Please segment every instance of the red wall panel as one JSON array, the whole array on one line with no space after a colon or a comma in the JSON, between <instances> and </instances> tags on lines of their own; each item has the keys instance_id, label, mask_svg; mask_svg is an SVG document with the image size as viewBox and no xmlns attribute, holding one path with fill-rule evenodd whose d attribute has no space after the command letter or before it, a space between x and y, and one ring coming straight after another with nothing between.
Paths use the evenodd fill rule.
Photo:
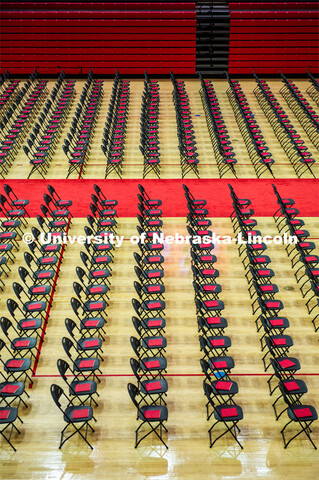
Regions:
<instances>
[{"instance_id":1,"label":"red wall panel","mask_svg":"<svg viewBox=\"0 0 319 480\"><path fill-rule=\"evenodd\" d=\"M62 69L68 74L86 73L91 69L97 74L114 74L116 69L125 74L143 74L145 69L151 73L168 73L171 69L177 74L195 74L196 46L196 21L195 2L102 2L98 1L89 3L57 2L17 2L1 2L0 35L1 52L0 59L0 71L7 69L13 74L29 73L36 68L40 74L55 74Z\"/></svg>"},{"instance_id":2,"label":"red wall panel","mask_svg":"<svg viewBox=\"0 0 319 480\"><path fill-rule=\"evenodd\" d=\"M229 74L251 74L253 69L259 74L278 74L278 69L287 74L303 74L308 68L313 74L318 74L319 67L318 32L319 22L316 2L291 1L287 2L242 2L229 2L230 16Z\"/></svg>"}]
</instances>

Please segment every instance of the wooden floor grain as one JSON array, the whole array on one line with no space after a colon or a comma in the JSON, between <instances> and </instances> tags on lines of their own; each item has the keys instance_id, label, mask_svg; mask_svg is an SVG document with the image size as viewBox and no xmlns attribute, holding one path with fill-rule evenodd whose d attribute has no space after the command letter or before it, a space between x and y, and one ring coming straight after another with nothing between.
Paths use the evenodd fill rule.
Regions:
<instances>
[{"instance_id":1,"label":"wooden floor grain","mask_svg":"<svg viewBox=\"0 0 319 480\"><path fill-rule=\"evenodd\" d=\"M160 79L159 135L161 159L161 178L181 178L181 171L177 138L175 110L172 98L172 82L167 79ZM200 178L220 178L206 123L205 116L199 92L201 83L196 79L186 79L185 84L189 98L198 151ZM131 79L130 84L130 103L127 127L127 134L123 164L123 178L141 178L143 174L143 159L139 149L141 102L141 97L144 85L142 79ZM297 178L289 159L279 143L269 123L261 109L253 92L256 87L256 81L247 79L241 79L240 83L275 161L273 171L275 178ZM227 80L213 79L213 83L220 105L221 110L238 162L236 166L236 171L239 178L256 178L256 174L237 124L226 93L228 86ZM113 81L109 79L104 81L104 95L96 126L93 132L92 146L85 173L82 178L104 178L105 172L106 158L100 149ZM67 135L85 80L77 80L75 100L71 108L55 153L52 160L46 178L66 178L68 169L67 159L62 149L62 144ZM305 132L279 92L283 82L278 79L269 79L269 85L286 112L293 125L302 138L313 157L319 163L319 153L313 145ZM9 171L8 178L27 178L30 171L30 166L27 158L21 147L12 166ZM309 83L306 79L294 79L297 86L316 110L316 106L312 100L306 93ZM53 79L48 82L48 92L52 90L54 83ZM314 174L318 177L318 163L312 167ZM314 178L308 171L303 178ZM272 178L270 173L266 172L263 178ZM232 173L227 173L224 178L233 178ZM36 172L31 178L42 178ZM117 178L114 172L108 178ZM79 176L75 173L69 178L76 178ZM190 173L189 178L195 177Z\"/></svg>"},{"instance_id":2,"label":"wooden floor grain","mask_svg":"<svg viewBox=\"0 0 319 480\"><path fill-rule=\"evenodd\" d=\"M239 393L235 400L244 410L240 438L245 450L240 450L231 437L224 437L210 450L207 430L212 423L206 421L199 348L188 245L164 245L165 267L168 380L168 451L151 435L138 448L134 449L134 432L137 426L136 411L127 394L126 384L134 379L129 364L130 357L134 356L129 340L134 331L131 321L134 273L133 253L137 248L128 240L136 231L136 220L132 218L120 218L118 232L126 236L122 247L116 251L110 296L109 318L101 368L103 373L99 387L99 407L95 408L96 432L88 437L95 449L91 452L80 438L74 437L59 450L59 434L64 425L62 416L50 397L49 386L54 382L64 385L58 374L56 364L58 358L67 358L61 346L61 337L66 334L64 319L68 316L74 318L69 301L73 293L72 284L76 279L75 266L80 264L79 251L84 248L78 244L66 246L61 270L33 388L29 390L30 395L29 408L20 411L23 422L20 436L14 434L12 439L19 452L15 454L2 439L0 453L1 468L0 478L5 479L138 479L218 479L227 478L280 480L288 477L309 480L318 479L318 454L305 438L298 439L284 451L280 431L287 418L285 414L276 422L271 404L274 400L269 394L263 370L259 338L255 328L243 267L235 244L215 247L223 292L220 297L225 303L225 315L229 323L227 334L231 337L232 345L229 354L235 359L234 378L239 383ZM295 341L290 353L299 358L302 368L300 377L306 381L309 391L304 398L319 409L318 352L318 337L313 328L287 256L282 246L270 245L268 250L280 292L278 296L285 304L284 312L292 324L289 333ZM17 278L17 268L23 261L23 253L27 247L22 243L0 302L0 315L6 315L5 299L14 296L11 285ZM186 234L184 218L164 218L164 234ZM233 234L230 219L213 219L213 231L220 235ZM272 218L258 218L258 225L263 234L274 235L278 232ZM73 235L83 234L84 219L75 219L69 233ZM313 235L318 229L318 220L305 218L307 228ZM313 439L318 443L318 421L313 428ZM37 224L33 218L28 227Z\"/></svg>"}]
</instances>

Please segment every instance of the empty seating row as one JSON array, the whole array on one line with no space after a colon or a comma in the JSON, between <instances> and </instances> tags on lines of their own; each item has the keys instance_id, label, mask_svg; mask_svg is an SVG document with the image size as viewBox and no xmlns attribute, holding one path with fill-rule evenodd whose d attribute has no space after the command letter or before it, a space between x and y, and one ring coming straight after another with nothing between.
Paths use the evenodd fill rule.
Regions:
<instances>
[{"instance_id":1,"label":"empty seating row","mask_svg":"<svg viewBox=\"0 0 319 480\"><path fill-rule=\"evenodd\" d=\"M76 296L69 300L77 321L66 317L65 324L69 337L63 336L62 344L69 361L58 359L57 364L58 370L67 387L67 392L59 385L53 384L50 389L53 400L62 412L66 425L62 431L59 448L68 440L78 433L92 450L93 448L87 438L88 428L94 432L90 422L95 420L93 406L99 407L95 398L99 396L98 392L99 376L102 372L99 365L104 361L102 348L107 320L107 311L109 296L110 280L114 258L111 236L116 235L117 221L116 200L107 199L99 186L95 184L92 196L93 204L89 205L93 215L87 215L88 224L84 228L87 241L83 244L87 252L81 251L80 256L83 265L75 267L78 281L73 282L73 289ZM63 397L66 401L66 406L61 405ZM98 236L102 241L97 241Z\"/></svg>"},{"instance_id":2,"label":"empty seating row","mask_svg":"<svg viewBox=\"0 0 319 480\"><path fill-rule=\"evenodd\" d=\"M170 78L173 85L173 92L172 92L176 115L177 133L180 155L180 160L182 172L182 179L189 173L194 173L198 179L199 177L198 166L199 162L191 113L191 110L189 104L189 99L185 87L185 83L181 80L177 81L171 71L170 74Z\"/></svg>"},{"instance_id":3,"label":"empty seating row","mask_svg":"<svg viewBox=\"0 0 319 480\"><path fill-rule=\"evenodd\" d=\"M1 129L3 132L3 138L0 145L0 176L4 177L15 158L17 152L24 140L24 135L28 130L47 94L47 80L36 81L36 75L31 75L30 79L17 97L18 103L13 103L7 111L5 117L2 118ZM30 95L27 97L27 91L32 88ZM19 108L20 102L22 106Z\"/></svg>"},{"instance_id":4,"label":"empty seating row","mask_svg":"<svg viewBox=\"0 0 319 480\"><path fill-rule=\"evenodd\" d=\"M292 80L288 80L280 71L284 86L279 90L286 101L289 107L293 112L315 147L319 150L319 117L307 100Z\"/></svg>"},{"instance_id":5,"label":"empty seating row","mask_svg":"<svg viewBox=\"0 0 319 480\"><path fill-rule=\"evenodd\" d=\"M266 170L274 177L271 166L275 163L265 141L254 115L242 90L239 82L231 80L227 73L226 75L228 80L229 86L227 93L229 100L234 112L236 120L245 143L249 155L253 164L258 179Z\"/></svg>"},{"instance_id":6,"label":"empty seating row","mask_svg":"<svg viewBox=\"0 0 319 480\"><path fill-rule=\"evenodd\" d=\"M78 178L81 178L88 160L95 127L103 96L103 80L93 79L93 72L90 70L85 84L71 124L70 131L67 139L64 139L63 150L69 161L69 166L67 178L74 172L78 173Z\"/></svg>"},{"instance_id":7,"label":"empty seating row","mask_svg":"<svg viewBox=\"0 0 319 480\"><path fill-rule=\"evenodd\" d=\"M260 339L261 349L264 353L262 361L266 372L271 365L274 372L267 381L271 396L279 388L280 396L272 403L277 421L285 411L288 415L288 421L281 431L285 449L297 437L304 432L312 444L316 448L310 434L312 430L308 427L318 418L315 408L311 405L302 404L300 399L308 390L304 381L295 378L295 374L301 367L298 359L289 355L289 351L293 344L291 336L287 335L286 331L290 324L288 319L279 315L284 308L283 302L275 297L279 290L276 284L271 283L275 273L269 266L271 260L269 256L265 254L267 247L261 240L261 232L255 229L257 222L253 217L254 211L251 207L250 199L238 198L231 185L229 185L233 204L233 212L231 216L235 234L241 232L244 239L247 243L239 246L239 255L243 257L242 263L246 271L246 277L249 287L249 293L252 300L252 308L253 314L259 313L255 321L258 333L263 328L263 334ZM290 429L291 434L288 441L286 429L292 423L299 426L299 430L296 434L294 430ZM281 199L288 207L291 203L290 199ZM283 407L279 413L278 406L279 400ZM273 387L274 377L280 381Z\"/></svg>"},{"instance_id":8,"label":"empty seating row","mask_svg":"<svg viewBox=\"0 0 319 480\"><path fill-rule=\"evenodd\" d=\"M298 218L299 210L293 206L295 203L293 199L283 199L280 195L275 185L273 187L279 207L273 216L280 234L284 231L296 239L296 242L286 246L286 252L291 259L292 267L296 267L294 274L298 284L302 279L306 279L300 288L304 299L310 292L311 296L306 303L309 315L314 309L318 310L319 304L319 256L313 253L316 247L315 243L308 240L310 233L302 227L306 224L302 219ZM316 321L319 315L319 312L312 321L316 332L319 330L319 325L316 325ZM309 306L314 298L315 302L311 308Z\"/></svg>"},{"instance_id":9,"label":"empty seating row","mask_svg":"<svg viewBox=\"0 0 319 480\"><path fill-rule=\"evenodd\" d=\"M199 74L201 85L200 93L204 110L205 111L206 121L219 171L220 177L221 179L227 172L231 171L233 175L237 178L235 169L235 165L237 162L225 124L220 108L218 99L215 92L212 82L209 80L203 80L202 76Z\"/></svg>"},{"instance_id":10,"label":"empty seating row","mask_svg":"<svg viewBox=\"0 0 319 480\"><path fill-rule=\"evenodd\" d=\"M131 336L130 340L132 348L137 358L131 358L130 362L132 370L137 380L137 385L129 383L127 387L130 396L137 409L137 417L141 422L135 433L135 449L142 440L154 432L166 448L168 448L162 436L163 429L167 434L167 429L164 423L168 418L168 411L166 402L164 398L167 394L168 384L163 374L167 371L167 361L165 356L167 341L163 335L166 326L165 313L166 304L164 300L165 288L163 283L164 271L163 243L156 236L160 236L163 223L162 218L161 199L151 199L143 186L139 184L138 205L139 210L137 231L140 236L139 246L140 254L134 251L135 271L138 281L133 282L138 299L132 298L132 304L136 315L131 318L138 337ZM150 429L139 439L139 433L146 423Z\"/></svg>"},{"instance_id":11,"label":"empty seating row","mask_svg":"<svg viewBox=\"0 0 319 480\"><path fill-rule=\"evenodd\" d=\"M0 403L5 402L5 407L1 407L1 433L15 451L16 450L10 440L14 429L20 433L15 424L17 418L23 423L19 415L19 407L21 403L27 408L27 405L23 398L24 394L29 398L26 392L26 380L32 385L38 363L51 308L58 275L63 254L63 248L55 243L42 243L39 230L33 226L32 231L34 238L29 245L32 254L25 252L24 258L28 268L20 266L18 270L22 283L13 282L12 287L17 299L8 298L6 302L11 319L1 316L0 323L1 328L9 343L0 338L0 347L1 353L5 352L10 355L8 359L3 359L0 355L0 360L4 367L5 375L1 375L6 380L0 384ZM60 218L66 218L59 209L59 205L50 195L44 194L44 198L54 205L50 211L57 224ZM27 200L16 199L17 204L25 206ZM57 197L56 191L50 187L51 192ZM32 262L36 265L36 270L32 270ZM8 428L9 436L3 434Z\"/></svg>"},{"instance_id":12,"label":"empty seating row","mask_svg":"<svg viewBox=\"0 0 319 480\"><path fill-rule=\"evenodd\" d=\"M299 179L305 172L309 171L314 176L315 176L311 169L311 165L315 162L303 141L288 118L288 116L283 109L272 92L266 81L257 79L259 78L254 74L257 85L254 92L259 103L264 113L272 127L276 136L291 162L294 169Z\"/></svg>"},{"instance_id":13,"label":"empty seating row","mask_svg":"<svg viewBox=\"0 0 319 480\"><path fill-rule=\"evenodd\" d=\"M126 137L127 121L129 109L130 89L130 81L121 79L118 71L116 71L109 106L108 114L105 125L101 148L107 160L107 163L105 173L105 179L113 170L122 179L123 162Z\"/></svg>"},{"instance_id":14,"label":"empty seating row","mask_svg":"<svg viewBox=\"0 0 319 480\"><path fill-rule=\"evenodd\" d=\"M10 104L14 101L18 92L18 86L20 82L17 80L11 79L10 83L6 84L5 88L0 94L0 118L1 118L7 109Z\"/></svg>"},{"instance_id":15,"label":"empty seating row","mask_svg":"<svg viewBox=\"0 0 319 480\"><path fill-rule=\"evenodd\" d=\"M159 105L160 99L158 82L154 80L150 80L146 72L145 73L144 90L142 96L141 119L140 150L143 156L144 160L143 178L153 172L160 179L160 164L159 131L159 125L158 121L159 113Z\"/></svg>"},{"instance_id":16,"label":"empty seating row","mask_svg":"<svg viewBox=\"0 0 319 480\"><path fill-rule=\"evenodd\" d=\"M32 166L31 170L28 176L29 179L34 172L38 171L43 179L45 177L51 160L56 150L58 142L64 126L75 95L75 81L70 80L64 81L65 75L63 71L59 76L51 94L51 99L48 99L38 119L34 124L33 132L29 136L27 140L28 146L23 145L24 152L29 159Z\"/></svg>"},{"instance_id":17,"label":"empty seating row","mask_svg":"<svg viewBox=\"0 0 319 480\"><path fill-rule=\"evenodd\" d=\"M212 252L214 245L211 240L213 234L208 228L213 224L208 218L207 200L194 198L187 186L183 185L188 210L187 219L187 230L191 237L191 258L195 299L199 335L200 348L203 353L200 363L205 376L203 387L206 398L207 421L214 415L215 421L209 430L210 448L222 437L229 432L242 449L243 448L237 436L240 431L237 423L243 419L243 410L233 399L238 392L238 384L229 377L230 373L235 364L233 358L228 355L228 349L232 346L230 337L223 335L228 325L227 319L221 316L225 304L218 298L223 288L215 281L219 276L219 271L213 267L218 258ZM222 424L226 428L213 440L213 430ZM196 237L201 238L199 243Z\"/></svg>"}]
</instances>

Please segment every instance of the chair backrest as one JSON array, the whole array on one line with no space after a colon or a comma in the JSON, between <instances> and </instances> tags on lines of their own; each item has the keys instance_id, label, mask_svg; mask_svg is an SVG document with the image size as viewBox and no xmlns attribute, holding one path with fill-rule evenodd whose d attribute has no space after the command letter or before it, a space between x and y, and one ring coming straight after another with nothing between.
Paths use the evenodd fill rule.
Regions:
<instances>
[{"instance_id":1,"label":"chair backrest","mask_svg":"<svg viewBox=\"0 0 319 480\"><path fill-rule=\"evenodd\" d=\"M94 234L94 233L90 227L86 226L84 226L84 230L87 237L89 236L93 236ZM87 245L86 243L85 245Z\"/></svg>"},{"instance_id":2,"label":"chair backrest","mask_svg":"<svg viewBox=\"0 0 319 480\"><path fill-rule=\"evenodd\" d=\"M18 271L19 275L21 279L24 283L25 285L26 283L26 278L31 275L30 274L28 270L22 266L19 266Z\"/></svg>"},{"instance_id":3,"label":"chair backrest","mask_svg":"<svg viewBox=\"0 0 319 480\"><path fill-rule=\"evenodd\" d=\"M22 286L17 282L13 282L12 286L14 291L14 292L19 299L20 301L21 299L21 293L25 291L24 290Z\"/></svg>"},{"instance_id":4,"label":"chair backrest","mask_svg":"<svg viewBox=\"0 0 319 480\"><path fill-rule=\"evenodd\" d=\"M132 304L134 309L138 316L140 315L140 311L141 305L139 301L134 298L132 300Z\"/></svg>"},{"instance_id":5,"label":"chair backrest","mask_svg":"<svg viewBox=\"0 0 319 480\"><path fill-rule=\"evenodd\" d=\"M139 318L135 316L132 316L132 322L135 329L139 336L140 334L141 336L141 322Z\"/></svg>"},{"instance_id":6,"label":"chair backrest","mask_svg":"<svg viewBox=\"0 0 319 480\"><path fill-rule=\"evenodd\" d=\"M144 187L140 184L138 184L138 188L142 196L148 198L148 195L147 195L145 190Z\"/></svg>"},{"instance_id":7,"label":"chair backrest","mask_svg":"<svg viewBox=\"0 0 319 480\"><path fill-rule=\"evenodd\" d=\"M50 208L50 203L52 202L53 204L53 200L51 196L45 193L43 196L43 198L47 206Z\"/></svg>"},{"instance_id":8,"label":"chair backrest","mask_svg":"<svg viewBox=\"0 0 319 480\"><path fill-rule=\"evenodd\" d=\"M91 198L94 204L97 205L99 202L99 200L97 196L93 194L91 194Z\"/></svg>"},{"instance_id":9,"label":"chair backrest","mask_svg":"<svg viewBox=\"0 0 319 480\"><path fill-rule=\"evenodd\" d=\"M135 260L138 265L140 265L142 260L142 257L136 252L134 252L133 255Z\"/></svg>"},{"instance_id":10,"label":"chair backrest","mask_svg":"<svg viewBox=\"0 0 319 480\"><path fill-rule=\"evenodd\" d=\"M49 211L47 207L45 205L41 204L40 207L41 210L44 216L47 217L49 215Z\"/></svg>"},{"instance_id":11,"label":"chair backrest","mask_svg":"<svg viewBox=\"0 0 319 480\"><path fill-rule=\"evenodd\" d=\"M38 240L39 236L40 238L41 233L39 229L35 227L33 227L32 226L31 231L35 239Z\"/></svg>"},{"instance_id":12,"label":"chair backrest","mask_svg":"<svg viewBox=\"0 0 319 480\"><path fill-rule=\"evenodd\" d=\"M203 382L203 386L204 392L206 396L208 401L210 402L213 407L214 405L214 403L212 399L212 394L213 390L210 384L205 382Z\"/></svg>"},{"instance_id":13,"label":"chair backrest","mask_svg":"<svg viewBox=\"0 0 319 480\"><path fill-rule=\"evenodd\" d=\"M76 268L76 272L79 279L83 284L83 278L84 278L86 274L84 270L81 267L77 266Z\"/></svg>"},{"instance_id":14,"label":"chair backrest","mask_svg":"<svg viewBox=\"0 0 319 480\"><path fill-rule=\"evenodd\" d=\"M14 319L15 317L15 310L19 308L18 303L14 300L10 298L8 298L6 304L7 302L7 307L10 314Z\"/></svg>"},{"instance_id":15,"label":"chair backrest","mask_svg":"<svg viewBox=\"0 0 319 480\"><path fill-rule=\"evenodd\" d=\"M134 282L134 287L136 292L141 299L142 296L142 288L139 282L135 281Z\"/></svg>"},{"instance_id":16,"label":"chair backrest","mask_svg":"<svg viewBox=\"0 0 319 480\"><path fill-rule=\"evenodd\" d=\"M77 317L80 318L79 313L79 309L81 306L81 304L77 298L73 297L72 296L70 300L71 306L72 308Z\"/></svg>"},{"instance_id":17,"label":"chair backrest","mask_svg":"<svg viewBox=\"0 0 319 480\"><path fill-rule=\"evenodd\" d=\"M6 194L10 199L10 194L14 192L13 191L11 187L7 184L4 184L3 187Z\"/></svg>"},{"instance_id":18,"label":"chair backrest","mask_svg":"<svg viewBox=\"0 0 319 480\"><path fill-rule=\"evenodd\" d=\"M200 363L202 370L205 375L207 380L210 382L211 382L211 378L209 372L210 368L208 362L204 359L200 359Z\"/></svg>"},{"instance_id":19,"label":"chair backrest","mask_svg":"<svg viewBox=\"0 0 319 480\"><path fill-rule=\"evenodd\" d=\"M42 230L44 230L45 225L45 221L43 217L41 215L37 215L37 218L36 216L39 225Z\"/></svg>"},{"instance_id":20,"label":"chair backrest","mask_svg":"<svg viewBox=\"0 0 319 480\"><path fill-rule=\"evenodd\" d=\"M138 278L142 283L143 280L143 276L142 271L138 266L134 266L134 270Z\"/></svg>"},{"instance_id":21,"label":"chair backrest","mask_svg":"<svg viewBox=\"0 0 319 480\"><path fill-rule=\"evenodd\" d=\"M58 359L57 362L57 367L60 374L64 381L68 384L68 382L66 374L67 371L70 367L68 363L64 360L62 359Z\"/></svg>"},{"instance_id":22,"label":"chair backrest","mask_svg":"<svg viewBox=\"0 0 319 480\"><path fill-rule=\"evenodd\" d=\"M81 259L85 266L88 268L89 257L88 256L85 252L81 251L80 254Z\"/></svg>"},{"instance_id":23,"label":"chair backrest","mask_svg":"<svg viewBox=\"0 0 319 480\"><path fill-rule=\"evenodd\" d=\"M141 356L139 355L140 347L140 342L136 337L132 336L130 338L130 342L134 352L137 356L137 357Z\"/></svg>"},{"instance_id":24,"label":"chair backrest","mask_svg":"<svg viewBox=\"0 0 319 480\"><path fill-rule=\"evenodd\" d=\"M130 383L129 382L127 386L128 392L132 401L133 402L137 409L139 409L139 405L137 401L136 402L136 397L138 394L139 393L137 388L134 384Z\"/></svg>"},{"instance_id":25,"label":"chair backrest","mask_svg":"<svg viewBox=\"0 0 319 480\"><path fill-rule=\"evenodd\" d=\"M90 207L91 211L94 217L95 217L98 210L96 206L96 204L95 206L92 202L90 205Z\"/></svg>"},{"instance_id":26,"label":"chair backrest","mask_svg":"<svg viewBox=\"0 0 319 480\"><path fill-rule=\"evenodd\" d=\"M73 339L74 337L74 330L77 329L77 325L76 324L72 319L68 318L66 318L65 321L65 325L68 332L72 337Z\"/></svg>"},{"instance_id":27,"label":"chair backrest","mask_svg":"<svg viewBox=\"0 0 319 480\"><path fill-rule=\"evenodd\" d=\"M4 334L8 337L8 332L10 328L11 326L12 328L12 323L9 319L5 317L1 317L0 321L0 325L2 330Z\"/></svg>"},{"instance_id":28,"label":"chair backrest","mask_svg":"<svg viewBox=\"0 0 319 480\"><path fill-rule=\"evenodd\" d=\"M90 216L92 215L87 215L87 219L89 223L91 228L95 228L95 222L94 217Z\"/></svg>"},{"instance_id":29,"label":"chair backrest","mask_svg":"<svg viewBox=\"0 0 319 480\"><path fill-rule=\"evenodd\" d=\"M130 362L131 368L134 374L138 381L140 380L139 372L140 368L139 362L134 358L130 358Z\"/></svg>"},{"instance_id":30,"label":"chair backrest","mask_svg":"<svg viewBox=\"0 0 319 480\"><path fill-rule=\"evenodd\" d=\"M62 410L60 400L60 399L63 394L64 393L62 388L59 386L55 384L50 385L50 389L51 395L55 403L62 412Z\"/></svg>"},{"instance_id":31,"label":"chair backrest","mask_svg":"<svg viewBox=\"0 0 319 480\"><path fill-rule=\"evenodd\" d=\"M4 343L3 339L0 338L0 352L5 346L5 341ZM1 355L0 357L1 361L3 362L1 363L4 363L2 359L1 359Z\"/></svg>"},{"instance_id":32,"label":"chair backrest","mask_svg":"<svg viewBox=\"0 0 319 480\"><path fill-rule=\"evenodd\" d=\"M32 253L34 254L36 249L37 249L37 245L36 245L35 241L33 241L29 244L28 245L28 246Z\"/></svg>"},{"instance_id":33,"label":"chair backrest","mask_svg":"<svg viewBox=\"0 0 319 480\"><path fill-rule=\"evenodd\" d=\"M100 187L96 184L94 184L93 187L97 195L97 196L101 198L101 197L105 199L105 197Z\"/></svg>"},{"instance_id":34,"label":"chair backrest","mask_svg":"<svg viewBox=\"0 0 319 480\"><path fill-rule=\"evenodd\" d=\"M72 360L72 356L71 351L72 348L75 348L73 343L69 338L65 337L63 337L62 340L62 345L68 357Z\"/></svg>"},{"instance_id":35,"label":"chair backrest","mask_svg":"<svg viewBox=\"0 0 319 480\"><path fill-rule=\"evenodd\" d=\"M81 286L78 282L73 282L73 287L74 291L79 299L81 298L81 293L83 290L82 284Z\"/></svg>"},{"instance_id":36,"label":"chair backrest","mask_svg":"<svg viewBox=\"0 0 319 480\"><path fill-rule=\"evenodd\" d=\"M32 269L31 264L32 266L32 262L34 262L34 257L28 252L24 252L24 258L26 263L28 267Z\"/></svg>"}]
</instances>

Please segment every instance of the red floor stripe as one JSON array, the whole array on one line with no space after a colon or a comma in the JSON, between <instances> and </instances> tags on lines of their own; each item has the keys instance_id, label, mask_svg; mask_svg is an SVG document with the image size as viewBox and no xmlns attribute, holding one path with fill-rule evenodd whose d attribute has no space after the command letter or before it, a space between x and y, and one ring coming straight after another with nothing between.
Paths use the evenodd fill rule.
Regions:
<instances>
[{"instance_id":1,"label":"red floor stripe","mask_svg":"<svg viewBox=\"0 0 319 480\"><path fill-rule=\"evenodd\" d=\"M38 350L34 364L33 368L32 377L37 377L36 373L37 371L38 366L41 353L47 326L47 322L49 318L51 309L51 305L49 304L45 319L46 320L44 324L43 329L39 343ZM56 288L58 276L59 271L60 273L60 268L62 261L66 245L64 244L63 244L61 249L61 253L59 259L57 267L57 271L55 276L54 278L52 290L50 297L51 303L52 305L54 295ZM70 218L67 226L66 233L68 233L70 226L71 219ZM32 389L32 384L30 383L28 388Z\"/></svg>"},{"instance_id":2,"label":"red floor stripe","mask_svg":"<svg viewBox=\"0 0 319 480\"><path fill-rule=\"evenodd\" d=\"M107 197L116 199L120 202L117 208L119 217L134 217L138 213L137 202L138 184L142 183L150 195L155 198L159 198L163 201L162 211L164 217L186 217L187 211L182 185L184 183L189 187L194 195L199 198L204 198L208 201L210 217L228 217L232 211L232 202L227 184L231 183L239 197L250 198L255 212L256 217L271 217L277 209L276 199L271 184L274 183L283 197L293 198L301 217L316 217L319 213L319 191L317 179L233 179L196 179L192 180L172 179L153 180L129 179L120 180L106 179L74 179L48 180L19 180L0 180L1 191L4 183L9 183L19 198L30 198L30 204L28 210L31 216L35 217L40 211L40 205L43 201L43 191L48 184L52 185L63 198L71 199L73 203L72 212L74 216L84 218L89 212L90 196L93 191L93 184L96 183L100 186Z\"/></svg>"}]
</instances>

